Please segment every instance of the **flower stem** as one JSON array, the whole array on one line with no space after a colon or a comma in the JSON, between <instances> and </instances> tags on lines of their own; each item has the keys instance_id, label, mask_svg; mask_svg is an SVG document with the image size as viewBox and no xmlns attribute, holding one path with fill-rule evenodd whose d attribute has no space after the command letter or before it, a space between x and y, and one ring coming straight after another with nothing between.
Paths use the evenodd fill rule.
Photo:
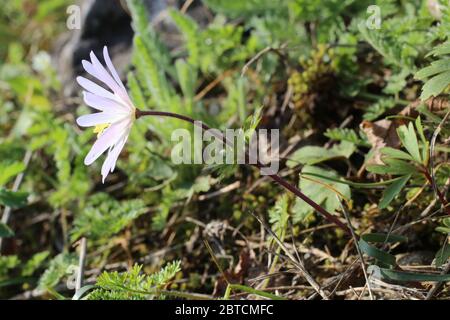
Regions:
<instances>
[{"instance_id":1,"label":"flower stem","mask_svg":"<svg viewBox=\"0 0 450 320\"><path fill-rule=\"evenodd\" d=\"M330 213L324 208L311 199L303 193L295 186L285 180L277 174L268 175L270 178L305 202L322 215L325 219L334 224L340 228L349 235L351 235L351 230L342 222L335 216ZM210 130L211 128L202 122L193 119L187 116L175 113L168 112L162 111L142 111L136 108L136 119L137 119L143 116L158 116L174 118L188 122L194 125L198 126L203 130ZM217 135L214 130L212 134L221 139L227 144L230 145L229 141L227 141L223 135ZM261 164L257 163L258 164L254 164L256 167L261 168Z\"/></svg>"}]
</instances>

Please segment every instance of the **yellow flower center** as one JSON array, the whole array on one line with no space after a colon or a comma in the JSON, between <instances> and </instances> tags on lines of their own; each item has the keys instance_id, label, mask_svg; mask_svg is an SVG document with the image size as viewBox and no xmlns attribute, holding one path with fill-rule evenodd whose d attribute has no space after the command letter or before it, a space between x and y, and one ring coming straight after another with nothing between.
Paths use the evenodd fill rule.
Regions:
<instances>
[{"instance_id":1,"label":"yellow flower center","mask_svg":"<svg viewBox=\"0 0 450 320\"><path fill-rule=\"evenodd\" d=\"M93 131L95 133L97 133L97 137L100 137L104 131L105 130L111 125L108 123L104 123L106 124L100 124L96 126L95 127Z\"/></svg>"}]
</instances>

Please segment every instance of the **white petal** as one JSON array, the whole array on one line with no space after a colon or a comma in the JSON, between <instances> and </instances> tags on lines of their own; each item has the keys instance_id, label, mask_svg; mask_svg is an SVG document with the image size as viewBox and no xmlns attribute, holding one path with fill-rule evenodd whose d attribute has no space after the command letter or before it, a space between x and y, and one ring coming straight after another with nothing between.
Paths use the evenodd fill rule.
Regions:
<instances>
[{"instance_id":1,"label":"white petal","mask_svg":"<svg viewBox=\"0 0 450 320\"><path fill-rule=\"evenodd\" d=\"M85 68L86 72L87 70L92 75L96 77L107 85L112 91L116 93L123 90L114 80L111 76L106 70L92 51L90 52L90 56L92 63L93 64L86 64L85 62L86 66L91 70L89 71L89 70Z\"/></svg>"},{"instance_id":2,"label":"white petal","mask_svg":"<svg viewBox=\"0 0 450 320\"><path fill-rule=\"evenodd\" d=\"M103 52L104 59L109 70L112 75L116 81L122 88L122 89L126 91L125 87L122 82L110 58L107 47L105 46L104 45Z\"/></svg>"},{"instance_id":3,"label":"white petal","mask_svg":"<svg viewBox=\"0 0 450 320\"><path fill-rule=\"evenodd\" d=\"M116 145L111 148L104 163L103 163L101 171L102 177L103 184L106 178L109 173L114 171L115 166L119 156L125 144L128 137L128 131L116 144Z\"/></svg>"},{"instance_id":4,"label":"white petal","mask_svg":"<svg viewBox=\"0 0 450 320\"><path fill-rule=\"evenodd\" d=\"M129 109L123 104L115 100L113 100L96 95L90 92L84 91L83 92L84 98L84 102L89 106L95 109L102 111L118 112L121 113L125 112L129 113Z\"/></svg>"},{"instance_id":5,"label":"white petal","mask_svg":"<svg viewBox=\"0 0 450 320\"><path fill-rule=\"evenodd\" d=\"M89 165L93 163L100 155L104 153L107 149L116 144L116 143L122 136L125 131L131 124L131 119L127 118L119 122L114 123L108 128L105 131L96 141L87 155L84 161L85 165Z\"/></svg>"},{"instance_id":6,"label":"white petal","mask_svg":"<svg viewBox=\"0 0 450 320\"><path fill-rule=\"evenodd\" d=\"M79 76L76 79L79 84L86 90L92 93L103 97L108 99L117 100L117 97L112 93L97 84L90 80L86 78Z\"/></svg>"},{"instance_id":7,"label":"white petal","mask_svg":"<svg viewBox=\"0 0 450 320\"><path fill-rule=\"evenodd\" d=\"M114 123L128 116L127 114L121 113L115 113L99 112L101 113L97 113L80 116L76 121L79 126L86 127L95 126L101 124Z\"/></svg>"}]
</instances>

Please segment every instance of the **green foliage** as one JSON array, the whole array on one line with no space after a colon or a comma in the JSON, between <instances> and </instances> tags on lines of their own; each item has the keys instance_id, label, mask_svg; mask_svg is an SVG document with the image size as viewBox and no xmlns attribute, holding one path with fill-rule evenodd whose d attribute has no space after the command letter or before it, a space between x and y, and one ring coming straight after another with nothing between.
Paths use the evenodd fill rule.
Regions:
<instances>
[{"instance_id":1,"label":"green foliage","mask_svg":"<svg viewBox=\"0 0 450 320\"><path fill-rule=\"evenodd\" d=\"M104 272L97 278L96 286L100 287L89 294L88 299L97 300L120 300L129 299L133 300L156 299L163 299L165 295L159 291L167 286L177 273L181 271L181 261L175 261L168 264L159 271L149 275L141 274L142 266L136 265L128 272L121 273L115 272Z\"/></svg>"},{"instance_id":2,"label":"green foliage","mask_svg":"<svg viewBox=\"0 0 450 320\"><path fill-rule=\"evenodd\" d=\"M4 280L8 274L8 272L12 269L16 267L20 264L20 262L19 258L15 255L4 255L0 256L0 280Z\"/></svg>"},{"instance_id":3,"label":"green foliage","mask_svg":"<svg viewBox=\"0 0 450 320\"><path fill-rule=\"evenodd\" d=\"M221 13L226 14L232 17L249 15L253 15L264 12L267 12L267 10L279 10L283 5L286 1L284 0L280 0L281 3L274 3L274 1L268 0L255 0L239 1L217 0L205 0L206 5L215 11Z\"/></svg>"},{"instance_id":4,"label":"green foliage","mask_svg":"<svg viewBox=\"0 0 450 320\"><path fill-rule=\"evenodd\" d=\"M0 204L3 205L14 208L17 208L26 205L28 193L24 192L15 192L6 190L2 188L0 188Z\"/></svg>"},{"instance_id":5,"label":"green foliage","mask_svg":"<svg viewBox=\"0 0 450 320\"><path fill-rule=\"evenodd\" d=\"M11 163L3 162L1 163L0 164L0 187L4 186L7 183L14 177L18 174L22 172L25 168L24 164L21 162L15 162Z\"/></svg>"},{"instance_id":6,"label":"green foliage","mask_svg":"<svg viewBox=\"0 0 450 320\"><path fill-rule=\"evenodd\" d=\"M353 143L346 141L342 141L341 143L333 146L332 148L328 149L322 147L314 146L310 146L302 147L292 154L286 164L289 167L293 167L299 164L313 165L322 162L338 158L348 158L352 155L355 150L355 146Z\"/></svg>"},{"instance_id":7,"label":"green foliage","mask_svg":"<svg viewBox=\"0 0 450 320\"><path fill-rule=\"evenodd\" d=\"M48 267L39 279L38 284L38 288L42 290L52 290L66 275L72 275L76 269L72 267L77 265L77 259L75 255L66 253L61 253L55 257L51 260Z\"/></svg>"},{"instance_id":8,"label":"green foliage","mask_svg":"<svg viewBox=\"0 0 450 320\"><path fill-rule=\"evenodd\" d=\"M381 209L385 209L395 197L399 194L411 177L411 175L407 175L398 179L394 182L389 185L385 190L379 204L379 208Z\"/></svg>"},{"instance_id":9,"label":"green foliage","mask_svg":"<svg viewBox=\"0 0 450 320\"><path fill-rule=\"evenodd\" d=\"M119 232L129 225L135 219L146 212L146 208L144 202L138 199L132 200L117 201L106 194L99 193L91 198L87 207L76 217L72 231L72 239L75 240L82 236L86 236L94 240L103 239L107 239Z\"/></svg>"},{"instance_id":10,"label":"green foliage","mask_svg":"<svg viewBox=\"0 0 450 320\"><path fill-rule=\"evenodd\" d=\"M35 273L37 269L39 269L50 254L50 252L48 251L43 251L35 254L27 261L23 267L22 272L21 271L22 276L30 276Z\"/></svg>"},{"instance_id":11,"label":"green foliage","mask_svg":"<svg viewBox=\"0 0 450 320\"><path fill-rule=\"evenodd\" d=\"M381 148L382 160L385 165L371 165L367 166L367 170L373 173L380 174L388 174L402 176L393 181L385 190L379 204L380 209L386 208L391 202L403 189L407 183L413 176L421 178L422 174L418 168L426 166L428 162L429 144L424 135L421 119L419 116L415 122L415 127L411 121L408 125L402 125L396 130L402 145L408 152L388 147ZM416 129L419 136L420 140L417 139Z\"/></svg>"},{"instance_id":12,"label":"green foliage","mask_svg":"<svg viewBox=\"0 0 450 320\"><path fill-rule=\"evenodd\" d=\"M358 146L362 146L366 147L369 145L367 141L366 137L361 136L361 133L356 133L355 130L346 128L335 128L331 129L327 129L327 131L323 134L327 137L333 140L340 141L347 141L352 143Z\"/></svg>"},{"instance_id":13,"label":"green foliage","mask_svg":"<svg viewBox=\"0 0 450 320\"><path fill-rule=\"evenodd\" d=\"M416 78L425 82L420 98L425 100L433 96L435 97L440 94L445 93L450 84L450 40L433 49L428 55L439 59L432 62L431 65L420 70L415 75Z\"/></svg>"},{"instance_id":14,"label":"green foliage","mask_svg":"<svg viewBox=\"0 0 450 320\"><path fill-rule=\"evenodd\" d=\"M313 175L319 175L327 178L336 179L343 181L334 170L326 170L319 167L311 166L304 166L301 170L299 187L303 193L317 203L321 205L330 212L333 212L341 206L338 196L345 199L346 201L350 201L351 197L351 192L349 186L345 184L324 179ZM297 199L293 208L293 218L294 222L304 222L315 210L303 201Z\"/></svg>"},{"instance_id":15,"label":"green foliage","mask_svg":"<svg viewBox=\"0 0 450 320\"><path fill-rule=\"evenodd\" d=\"M436 253L435 259L435 263L437 267L440 267L445 264L450 257L450 245L447 243L445 243L443 247Z\"/></svg>"},{"instance_id":16,"label":"green foliage","mask_svg":"<svg viewBox=\"0 0 450 320\"><path fill-rule=\"evenodd\" d=\"M392 64L398 67L405 68L408 70L412 68L413 64L410 57L404 57L401 44L397 41L382 31L374 30L369 30L362 22L359 26L359 30L363 38L385 59L388 64Z\"/></svg>"},{"instance_id":17,"label":"green foliage","mask_svg":"<svg viewBox=\"0 0 450 320\"><path fill-rule=\"evenodd\" d=\"M272 229L278 237L279 239L283 240L285 236L288 225L288 221L290 216L289 213L289 200L287 195L282 195L276 202L273 208L269 209L269 221L272 225Z\"/></svg>"},{"instance_id":18,"label":"green foliage","mask_svg":"<svg viewBox=\"0 0 450 320\"><path fill-rule=\"evenodd\" d=\"M376 119L382 115L387 111L392 108L396 105L396 103L395 99L389 98L385 99L383 99L369 106L366 110L364 114L364 119L370 121L371 121Z\"/></svg>"},{"instance_id":19,"label":"green foliage","mask_svg":"<svg viewBox=\"0 0 450 320\"><path fill-rule=\"evenodd\" d=\"M442 233L446 235L450 234L450 218L444 218L442 221L442 222L441 226L437 227L436 230L437 231Z\"/></svg>"},{"instance_id":20,"label":"green foliage","mask_svg":"<svg viewBox=\"0 0 450 320\"><path fill-rule=\"evenodd\" d=\"M133 102L140 109L162 110L187 115L218 129L242 128L247 142L258 127L281 129L280 151L291 149L300 138L302 145L281 168L280 176L292 182L301 169L299 186L305 194L332 213L340 208L339 198L346 201L357 233L361 234L360 249L375 262L368 270L384 281L436 281L446 280L445 276L397 270L394 253L441 247L434 260L439 269L449 260L449 243L441 244L450 231L449 218L417 220L436 196L424 173L425 169L433 171L437 187L442 192L450 174L448 163L448 125L444 122L435 144L432 163L428 142L442 119L449 90L449 45L450 16L447 0L440 0L439 15L430 11L428 1L366 0L207 0L194 3L185 13L175 9L166 10L174 28L150 19L144 1L127 0L134 34L132 57L125 84ZM14 208L7 224L0 224L0 232L7 255L0 256L0 298L9 298L26 290L48 299L47 292L60 299L73 295L63 282L75 278L79 259L72 241L87 236L86 271L125 265L138 259L146 264L123 273L104 272L88 299L151 299L180 298L186 289L210 294L219 282L211 271L211 258L198 238L207 237L219 259L230 258L225 274L236 272L244 283L248 281L247 264L269 264L267 274L278 283L278 269L288 267L280 246L273 246L273 238L250 250L258 256L247 259L235 237L260 239L260 227L247 212L267 215L273 231L285 243L302 241L302 249L311 248L311 254L304 255L305 265L318 266L307 270L316 278L335 277L355 257L346 236L320 228L320 232L299 229L309 223L313 209L273 183L252 166L226 165L176 165L169 159L174 144L170 138L174 129L194 130L190 124L169 118L144 117L136 121L115 172L102 185L98 174L102 159L87 168L82 162L94 139L92 132L76 127L74 117L93 111L84 106L74 109L80 98L66 99L55 69L53 43L66 28L68 0L20 0L5 2L0 11L0 205ZM382 164L367 166L369 140L359 128L361 120L374 121L393 114L395 125L415 118L417 110L422 116L397 129L402 147L380 149ZM398 235L379 233L364 234L365 230L386 231L392 223L383 216L402 207L406 200L409 207L397 222L415 239L406 245L396 246L406 238ZM278 296L262 291L268 282L263 282L260 290L232 283L227 290L269 298L303 298L303 290L284 291ZM366 28L369 4L381 6L381 29ZM172 285L181 263L170 264L152 275L143 274L183 254L184 279ZM229 225L224 234L209 234L212 218ZM11 190L15 176L25 172L17 193ZM423 100L440 95L433 106L429 101L415 108L418 96ZM409 103L411 114L395 116L394 112ZM347 257L334 269L334 259L344 250ZM325 248L329 255L317 258L313 247ZM284 283L297 278L281 270ZM31 161L25 166L23 157L32 151ZM323 130L331 147L324 148ZM383 297L382 291L373 291L377 298ZM265 251L276 253L266 260ZM180 292L170 291L175 285Z\"/></svg>"}]
</instances>

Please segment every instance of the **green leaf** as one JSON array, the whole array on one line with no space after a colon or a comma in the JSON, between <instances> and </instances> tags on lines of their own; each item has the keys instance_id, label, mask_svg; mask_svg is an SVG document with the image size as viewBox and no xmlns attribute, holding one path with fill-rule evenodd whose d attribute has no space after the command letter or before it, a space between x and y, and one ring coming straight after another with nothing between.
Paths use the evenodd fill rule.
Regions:
<instances>
[{"instance_id":1,"label":"green leaf","mask_svg":"<svg viewBox=\"0 0 450 320\"><path fill-rule=\"evenodd\" d=\"M38 288L44 290L50 290L58 284L63 277L70 274L71 276L76 271L75 267L77 266L77 259L75 255L66 253L61 253L55 257L51 260L49 266L46 270L41 276L38 282Z\"/></svg>"},{"instance_id":2,"label":"green leaf","mask_svg":"<svg viewBox=\"0 0 450 320\"><path fill-rule=\"evenodd\" d=\"M289 168L296 167L299 163L302 164L311 165L326 161L337 158L348 158L352 155L356 148L355 144L347 141L343 141L338 145L334 145L331 149L327 149L322 147L314 146L310 146L302 147L292 154L286 164Z\"/></svg>"},{"instance_id":3,"label":"green leaf","mask_svg":"<svg viewBox=\"0 0 450 320\"><path fill-rule=\"evenodd\" d=\"M380 151L381 153L388 156L392 158L398 159L409 160L413 161L414 159L407 153L403 151L389 147L384 147L380 149Z\"/></svg>"},{"instance_id":4,"label":"green leaf","mask_svg":"<svg viewBox=\"0 0 450 320\"><path fill-rule=\"evenodd\" d=\"M425 100L433 96L435 97L442 93L449 85L450 83L450 70L445 72L444 72L432 78L426 82L422 89L422 90L421 97L420 95L421 100Z\"/></svg>"},{"instance_id":5,"label":"green leaf","mask_svg":"<svg viewBox=\"0 0 450 320\"><path fill-rule=\"evenodd\" d=\"M351 193L350 188L347 184L338 183L322 178L318 178L314 177L313 182L308 175L318 175L333 179L343 180L335 171L322 169L314 166L304 166L301 172L299 186L303 193L317 203L325 207L330 213L341 207L340 206L340 201L336 196L337 192L348 200L351 199ZM297 199L293 208L293 217L294 223L302 222L315 211L310 206L300 199Z\"/></svg>"},{"instance_id":6,"label":"green leaf","mask_svg":"<svg viewBox=\"0 0 450 320\"><path fill-rule=\"evenodd\" d=\"M416 273L410 272L398 271L391 269L381 268L378 266L372 265L368 267L368 273L376 277L383 279L392 281L409 282L443 282L450 281L450 274L436 274Z\"/></svg>"},{"instance_id":7,"label":"green leaf","mask_svg":"<svg viewBox=\"0 0 450 320\"><path fill-rule=\"evenodd\" d=\"M399 127L397 130L398 135L403 145L407 150L414 160L418 162L418 163L422 163L421 154L420 154L418 142L414 127L412 122L410 122L407 127L404 125Z\"/></svg>"},{"instance_id":8,"label":"green leaf","mask_svg":"<svg viewBox=\"0 0 450 320\"><path fill-rule=\"evenodd\" d=\"M26 205L27 201L28 193L24 192L15 192L7 190L0 188L0 204L13 208L17 208Z\"/></svg>"},{"instance_id":9,"label":"green leaf","mask_svg":"<svg viewBox=\"0 0 450 320\"><path fill-rule=\"evenodd\" d=\"M191 102L193 100L195 93L195 89L197 78L197 74L196 69L181 59L177 59L175 63L178 79L181 89L186 99Z\"/></svg>"},{"instance_id":10,"label":"green leaf","mask_svg":"<svg viewBox=\"0 0 450 320\"><path fill-rule=\"evenodd\" d=\"M444 55L450 54L450 40L440 45L430 52L428 56L433 56L437 57L440 56L441 58L431 63L431 65L420 70L415 74L416 78L425 82L424 87L423 85L421 96L421 100L425 100L433 96L435 97L444 92L444 90L450 86L450 59Z\"/></svg>"},{"instance_id":11,"label":"green leaf","mask_svg":"<svg viewBox=\"0 0 450 320\"><path fill-rule=\"evenodd\" d=\"M444 243L446 244L436 253L435 257L435 261L436 267L440 268L441 266L445 264L450 257L450 246L448 243Z\"/></svg>"},{"instance_id":12,"label":"green leaf","mask_svg":"<svg viewBox=\"0 0 450 320\"><path fill-rule=\"evenodd\" d=\"M50 253L49 251L43 251L33 255L26 263L23 269L22 270L22 276L31 276L43 263L46 260Z\"/></svg>"},{"instance_id":13,"label":"green leaf","mask_svg":"<svg viewBox=\"0 0 450 320\"><path fill-rule=\"evenodd\" d=\"M103 193L99 193L92 197L89 206L82 211L76 217L74 223L74 227L71 233L73 241L82 236L88 236L92 239L107 239L119 232L131 223L135 219L147 211L144 202L139 199L118 201Z\"/></svg>"},{"instance_id":14,"label":"green leaf","mask_svg":"<svg viewBox=\"0 0 450 320\"><path fill-rule=\"evenodd\" d=\"M368 233L370 234L365 234L360 237L367 242L384 243L388 243L403 242L407 241L407 237L399 235L393 234L388 234L390 235L383 233Z\"/></svg>"},{"instance_id":15,"label":"green leaf","mask_svg":"<svg viewBox=\"0 0 450 320\"><path fill-rule=\"evenodd\" d=\"M7 163L4 162L0 163L0 187L3 186L10 181L10 179L14 177L25 169L25 166L23 162L19 162Z\"/></svg>"},{"instance_id":16,"label":"green leaf","mask_svg":"<svg viewBox=\"0 0 450 320\"><path fill-rule=\"evenodd\" d=\"M355 131L356 130L345 128L335 128L331 129L327 129L327 131L323 134L327 137L333 140L342 141L347 141L359 146L369 147L371 146L367 141L367 139L364 139L358 135Z\"/></svg>"},{"instance_id":17,"label":"green leaf","mask_svg":"<svg viewBox=\"0 0 450 320\"><path fill-rule=\"evenodd\" d=\"M271 12L277 10L284 9L283 3L279 3L279 1L267 0L249 0L241 1L219 0L205 0L206 5L215 11L221 13L234 17L249 15L254 15L258 13Z\"/></svg>"},{"instance_id":18,"label":"green leaf","mask_svg":"<svg viewBox=\"0 0 450 320\"><path fill-rule=\"evenodd\" d=\"M390 184L385 190L379 204L379 208L381 209L385 209L390 203L401 191L411 177L411 175L407 175L407 176L402 177L399 179Z\"/></svg>"},{"instance_id":19,"label":"green leaf","mask_svg":"<svg viewBox=\"0 0 450 320\"><path fill-rule=\"evenodd\" d=\"M97 278L96 286L100 288L95 290L88 295L88 300L123 300L127 299L140 300L148 299L163 298L161 294L158 293L158 289L163 288L171 281L181 269L180 267L181 263L180 261L175 261L170 263L169 263L159 271L153 274L149 275L142 274L142 265L134 265L130 271L119 273L117 271L113 272L104 272ZM166 292L166 294L170 294L170 292Z\"/></svg>"},{"instance_id":20,"label":"green leaf","mask_svg":"<svg viewBox=\"0 0 450 320\"><path fill-rule=\"evenodd\" d=\"M269 209L269 221L272 225L272 229L279 238L283 241L289 218L288 203L288 198L286 194L283 194L276 202L273 208Z\"/></svg>"},{"instance_id":21,"label":"green leaf","mask_svg":"<svg viewBox=\"0 0 450 320\"><path fill-rule=\"evenodd\" d=\"M378 261L384 266L394 266L396 265L396 261L395 256L392 255L371 245L361 238L358 242L359 247L361 251L365 253L369 256L376 259Z\"/></svg>"},{"instance_id":22,"label":"green leaf","mask_svg":"<svg viewBox=\"0 0 450 320\"><path fill-rule=\"evenodd\" d=\"M0 223L0 238L5 238L14 236L14 232L5 224L4 223Z\"/></svg>"},{"instance_id":23,"label":"green leaf","mask_svg":"<svg viewBox=\"0 0 450 320\"><path fill-rule=\"evenodd\" d=\"M194 66L198 66L201 61L199 39L199 27L195 21L191 18L189 16L185 15L178 11L173 9L169 11L170 15L177 26L181 30L186 41L186 45L189 52L189 56L188 60L190 64Z\"/></svg>"},{"instance_id":24,"label":"green leaf","mask_svg":"<svg viewBox=\"0 0 450 320\"><path fill-rule=\"evenodd\" d=\"M390 158L383 158L384 165L368 165L366 169L370 172L378 174L385 174L402 175L406 175L413 174L417 172L417 168L413 165L407 162L401 160Z\"/></svg>"}]
</instances>

